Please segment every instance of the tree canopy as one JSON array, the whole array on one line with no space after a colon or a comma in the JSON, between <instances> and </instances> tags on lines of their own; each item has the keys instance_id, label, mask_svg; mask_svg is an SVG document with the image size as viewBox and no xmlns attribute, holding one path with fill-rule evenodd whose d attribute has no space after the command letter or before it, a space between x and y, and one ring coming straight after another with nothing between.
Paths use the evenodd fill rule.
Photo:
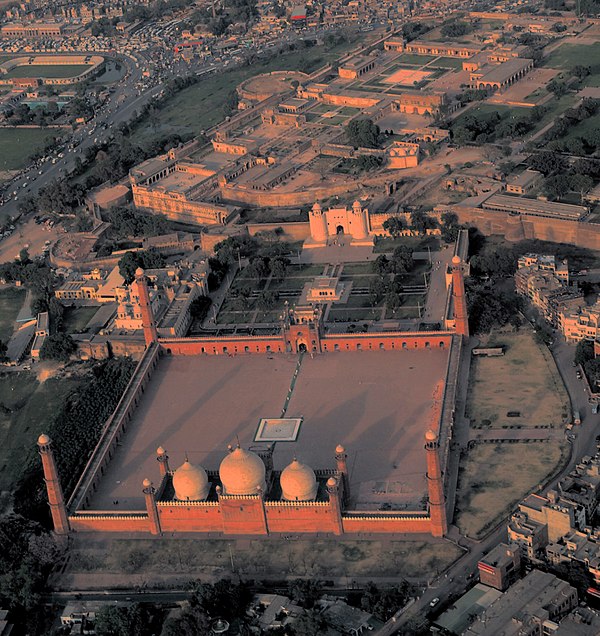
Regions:
<instances>
[{"instance_id":1,"label":"tree canopy","mask_svg":"<svg viewBox=\"0 0 600 636\"><path fill-rule=\"evenodd\" d=\"M380 144L380 128L371 119L366 118L353 120L346 126L346 135L350 144L355 147L378 148Z\"/></svg>"}]
</instances>

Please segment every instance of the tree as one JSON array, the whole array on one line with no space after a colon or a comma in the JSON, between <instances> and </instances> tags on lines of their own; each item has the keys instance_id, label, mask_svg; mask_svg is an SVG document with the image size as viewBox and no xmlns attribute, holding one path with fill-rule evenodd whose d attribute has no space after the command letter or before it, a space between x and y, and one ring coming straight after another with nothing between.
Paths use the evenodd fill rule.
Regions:
<instances>
[{"instance_id":1,"label":"tree","mask_svg":"<svg viewBox=\"0 0 600 636\"><path fill-rule=\"evenodd\" d=\"M441 33L446 37L454 38L459 37L465 35L471 31L470 25L464 22L460 21L456 21L446 24L441 27Z\"/></svg>"},{"instance_id":2,"label":"tree","mask_svg":"<svg viewBox=\"0 0 600 636\"><path fill-rule=\"evenodd\" d=\"M380 128L369 118L353 120L346 126L346 135L350 144L356 147L376 148L379 147Z\"/></svg>"},{"instance_id":3,"label":"tree","mask_svg":"<svg viewBox=\"0 0 600 636\"><path fill-rule=\"evenodd\" d=\"M48 336L42 346L40 353L40 358L46 360L56 360L66 362L70 359L71 354L76 350L76 346L73 340L68 334L61 333L57 333Z\"/></svg>"},{"instance_id":4,"label":"tree","mask_svg":"<svg viewBox=\"0 0 600 636\"><path fill-rule=\"evenodd\" d=\"M326 628L326 624L322 616L314 610L312 610L301 615L293 624L293 632L294 636L316 636L323 633Z\"/></svg>"},{"instance_id":5,"label":"tree","mask_svg":"<svg viewBox=\"0 0 600 636\"><path fill-rule=\"evenodd\" d=\"M190 305L190 314L193 319L202 321L205 318L212 303L210 297L206 296L200 296L195 298Z\"/></svg>"},{"instance_id":6,"label":"tree","mask_svg":"<svg viewBox=\"0 0 600 636\"><path fill-rule=\"evenodd\" d=\"M420 233L425 233L427 229L433 228L436 224L435 220L428 216L424 211L420 210L416 210L411 213L411 225L412 229Z\"/></svg>"},{"instance_id":7,"label":"tree","mask_svg":"<svg viewBox=\"0 0 600 636\"><path fill-rule=\"evenodd\" d=\"M398 216L390 216L383 224L383 229L385 230L394 238L398 237L405 228L406 226L405 222L403 218Z\"/></svg>"},{"instance_id":8,"label":"tree","mask_svg":"<svg viewBox=\"0 0 600 636\"><path fill-rule=\"evenodd\" d=\"M594 347L592 341L582 340L577 344L574 356L574 360L575 364L582 365L589 361L594 359Z\"/></svg>"},{"instance_id":9,"label":"tree","mask_svg":"<svg viewBox=\"0 0 600 636\"><path fill-rule=\"evenodd\" d=\"M402 245L395 248L392 257L392 268L395 273L406 273L411 271L414 267L414 261L412 253L412 249L404 245Z\"/></svg>"},{"instance_id":10,"label":"tree","mask_svg":"<svg viewBox=\"0 0 600 636\"><path fill-rule=\"evenodd\" d=\"M443 240L447 243L452 243L457 240L459 231L462 228L458 222L458 218L456 214L451 212L446 212L441 215L442 226L441 224L441 235Z\"/></svg>"},{"instance_id":11,"label":"tree","mask_svg":"<svg viewBox=\"0 0 600 636\"><path fill-rule=\"evenodd\" d=\"M372 268L373 272L377 274L381 277L385 277L391 270L391 264L389 260L385 254L379 255L372 264Z\"/></svg>"},{"instance_id":12,"label":"tree","mask_svg":"<svg viewBox=\"0 0 600 636\"><path fill-rule=\"evenodd\" d=\"M289 583L288 588L289 593L293 600L306 609L311 609L314 605L321 595L321 582L317 580L307 579L295 579Z\"/></svg>"},{"instance_id":13,"label":"tree","mask_svg":"<svg viewBox=\"0 0 600 636\"><path fill-rule=\"evenodd\" d=\"M272 277L276 280L282 280L285 278L290 261L288 258L282 257L277 257L272 260L271 265L271 273Z\"/></svg>"},{"instance_id":14,"label":"tree","mask_svg":"<svg viewBox=\"0 0 600 636\"><path fill-rule=\"evenodd\" d=\"M192 609L205 614L211 618L222 616L228 620L244 616L247 606L251 599L250 591L244 583L235 584L230 579L223 579L213 584L204 584L197 582L194 587L190 600L190 605Z\"/></svg>"},{"instance_id":15,"label":"tree","mask_svg":"<svg viewBox=\"0 0 600 636\"><path fill-rule=\"evenodd\" d=\"M258 307L263 310L269 310L273 308L276 304L279 299L279 294L277 291L267 290L263 290L260 294L258 298L257 303Z\"/></svg>"},{"instance_id":16,"label":"tree","mask_svg":"<svg viewBox=\"0 0 600 636\"><path fill-rule=\"evenodd\" d=\"M165 259L156 249L150 249L149 250L136 252L128 252L120 259L118 264L120 273L123 277L126 284L130 284L135 279L135 273L138 268L148 269L161 268L165 266Z\"/></svg>"},{"instance_id":17,"label":"tree","mask_svg":"<svg viewBox=\"0 0 600 636\"><path fill-rule=\"evenodd\" d=\"M563 158L559 155L550 151L542 151L531 156L529 160L529 164L531 168L540 172L547 176L565 171L565 163Z\"/></svg>"},{"instance_id":18,"label":"tree","mask_svg":"<svg viewBox=\"0 0 600 636\"><path fill-rule=\"evenodd\" d=\"M545 179L543 188L545 193L552 198L558 198L562 197L568 193L570 189L569 177L564 174L559 174L548 177Z\"/></svg>"}]
</instances>

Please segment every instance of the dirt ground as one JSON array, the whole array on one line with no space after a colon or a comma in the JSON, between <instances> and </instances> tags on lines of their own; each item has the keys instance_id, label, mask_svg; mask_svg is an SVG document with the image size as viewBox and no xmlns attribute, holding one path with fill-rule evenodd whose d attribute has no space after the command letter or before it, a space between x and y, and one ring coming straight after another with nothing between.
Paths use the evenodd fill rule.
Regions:
<instances>
[{"instance_id":1,"label":"dirt ground","mask_svg":"<svg viewBox=\"0 0 600 636\"><path fill-rule=\"evenodd\" d=\"M527 427L545 425L560 427L569 412L567 395L553 360L545 349L536 343L530 330L522 327L518 333L506 331L494 334L488 342L507 346L504 357L479 358L473 359L471 373L466 416L470 418L472 426L487 428L504 428L517 425ZM507 412L519 412L520 416L507 418Z\"/></svg>"},{"instance_id":2,"label":"dirt ground","mask_svg":"<svg viewBox=\"0 0 600 636\"><path fill-rule=\"evenodd\" d=\"M131 427L115 455L91 503L91 509L144 509L141 481L146 477L157 480L156 449L160 444L169 452L172 468L178 468L187 453L191 462L199 463L209 470L217 470L229 444L235 444L237 438L244 447L252 446L260 417L279 417L287 397L291 395L286 416L304 418L296 442L278 442L274 455L275 470L282 470L295 456L317 469L334 468L334 449L340 442L347 447L352 495L361 509L377 509L386 502L403 508L418 509L426 489L423 435L429 426L434 388L445 376L448 351L433 348L425 351L384 352L380 351L342 352L312 358L305 356L294 381L298 359L293 355L257 356L179 357L162 360L140 402Z\"/></svg>"},{"instance_id":3,"label":"dirt ground","mask_svg":"<svg viewBox=\"0 0 600 636\"><path fill-rule=\"evenodd\" d=\"M462 553L453 543L442 540L384 540L312 539L287 540L273 537L257 539L208 539L188 538L138 539L79 535L74 540L65 572L52 584L59 589L101 589L108 586L150 586L157 584L186 584L190 579L197 578L207 581L237 574L243 577L272 578L282 579L308 576L322 580L389 577L406 577L420 582L444 569Z\"/></svg>"},{"instance_id":4,"label":"dirt ground","mask_svg":"<svg viewBox=\"0 0 600 636\"><path fill-rule=\"evenodd\" d=\"M26 245L29 245L28 250L31 257L37 256L41 255L47 239L53 243L58 237L64 235L60 227L48 228L46 224L36 224L34 220L30 220L25 224L17 227L11 236L0 241L0 262L5 262L13 260Z\"/></svg>"},{"instance_id":5,"label":"dirt ground","mask_svg":"<svg viewBox=\"0 0 600 636\"><path fill-rule=\"evenodd\" d=\"M470 537L479 537L492 527L504 516L509 513L519 500L533 490L554 472L561 458L561 449L565 446L564 442L527 443L479 444L470 450L461 468L457 493L455 522L462 532Z\"/></svg>"}]
</instances>

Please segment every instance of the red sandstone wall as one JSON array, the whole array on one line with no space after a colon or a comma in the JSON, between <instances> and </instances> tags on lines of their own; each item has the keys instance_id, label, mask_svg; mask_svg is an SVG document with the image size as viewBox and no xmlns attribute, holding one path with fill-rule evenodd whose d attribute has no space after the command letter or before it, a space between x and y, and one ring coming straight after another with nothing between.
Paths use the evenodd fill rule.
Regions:
<instances>
[{"instance_id":1,"label":"red sandstone wall","mask_svg":"<svg viewBox=\"0 0 600 636\"><path fill-rule=\"evenodd\" d=\"M354 335L350 334L322 336L321 345L323 351L335 351L336 345L340 351L371 350L391 350L437 348L442 344L445 349L450 347L452 336L452 332L424 332L416 334L358 334Z\"/></svg>"},{"instance_id":2,"label":"red sandstone wall","mask_svg":"<svg viewBox=\"0 0 600 636\"><path fill-rule=\"evenodd\" d=\"M307 533L329 532L333 533L336 528L336 523L333 517L329 506L300 506L296 507L284 506L270 506L266 508L268 528L271 533L279 532L284 533L288 532Z\"/></svg>"},{"instance_id":3,"label":"red sandstone wall","mask_svg":"<svg viewBox=\"0 0 600 636\"><path fill-rule=\"evenodd\" d=\"M223 530L225 534L266 534L266 531L262 501L258 498L238 499L230 499L224 498L220 500L221 513L223 520Z\"/></svg>"},{"instance_id":4,"label":"red sandstone wall","mask_svg":"<svg viewBox=\"0 0 600 636\"><path fill-rule=\"evenodd\" d=\"M226 337L218 338L205 338L165 339L159 340L163 350L166 354L178 355L225 355L258 354L285 352L283 340L280 336L266 338L241 337L235 338Z\"/></svg>"},{"instance_id":5,"label":"red sandstone wall","mask_svg":"<svg viewBox=\"0 0 600 636\"><path fill-rule=\"evenodd\" d=\"M420 533L431 534L431 525L429 518L419 519L395 519L391 518L385 519L362 519L346 518L342 517L343 528L345 533Z\"/></svg>"},{"instance_id":6,"label":"red sandstone wall","mask_svg":"<svg viewBox=\"0 0 600 636\"><path fill-rule=\"evenodd\" d=\"M71 529L74 531L89 532L93 531L116 532L139 532L150 533L150 524L147 517L135 518L128 518L115 515L98 518L87 518L84 516L77 516L69 518Z\"/></svg>"},{"instance_id":7,"label":"red sandstone wall","mask_svg":"<svg viewBox=\"0 0 600 636\"><path fill-rule=\"evenodd\" d=\"M223 532L223 519L219 506L179 506L159 505L158 509L162 532Z\"/></svg>"}]
</instances>

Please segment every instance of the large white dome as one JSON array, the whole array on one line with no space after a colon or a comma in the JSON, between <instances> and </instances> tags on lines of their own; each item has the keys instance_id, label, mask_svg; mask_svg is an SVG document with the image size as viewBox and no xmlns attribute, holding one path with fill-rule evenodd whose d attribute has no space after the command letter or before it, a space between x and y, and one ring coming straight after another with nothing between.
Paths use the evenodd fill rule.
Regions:
<instances>
[{"instance_id":1,"label":"large white dome","mask_svg":"<svg viewBox=\"0 0 600 636\"><path fill-rule=\"evenodd\" d=\"M260 457L254 453L243 449L238 446L223 459L220 466L219 473L223 489L224 495L256 495L259 488L264 492L266 488L265 475L266 471L264 463Z\"/></svg>"},{"instance_id":2,"label":"large white dome","mask_svg":"<svg viewBox=\"0 0 600 636\"><path fill-rule=\"evenodd\" d=\"M315 500L317 493L317 481L313 469L295 459L282 471L280 478L283 499L289 501L311 501Z\"/></svg>"},{"instance_id":3,"label":"large white dome","mask_svg":"<svg viewBox=\"0 0 600 636\"><path fill-rule=\"evenodd\" d=\"M210 487L206 471L200 466L194 466L187 460L173 473L173 484L175 492L175 499L182 501L195 501L207 499Z\"/></svg>"}]
</instances>

